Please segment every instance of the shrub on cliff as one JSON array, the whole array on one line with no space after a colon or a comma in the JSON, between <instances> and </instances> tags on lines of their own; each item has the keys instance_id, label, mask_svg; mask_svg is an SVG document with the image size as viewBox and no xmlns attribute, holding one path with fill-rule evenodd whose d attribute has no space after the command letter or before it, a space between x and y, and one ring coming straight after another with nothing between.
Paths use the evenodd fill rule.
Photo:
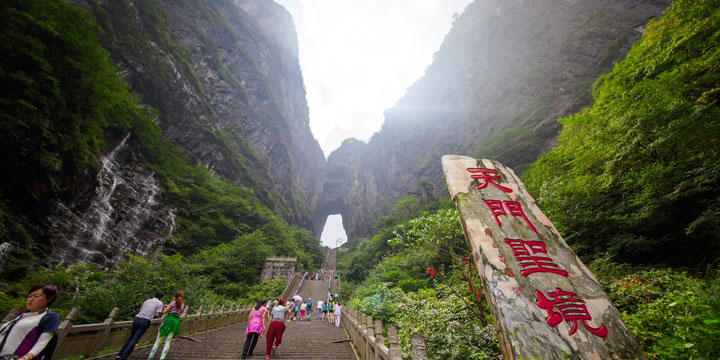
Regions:
<instances>
[{"instance_id":1,"label":"shrub on cliff","mask_svg":"<svg viewBox=\"0 0 720 360\"><path fill-rule=\"evenodd\" d=\"M595 104L580 113L560 120L564 127L554 148L535 162L524 176L525 182L543 209L579 255L589 258L608 252L620 261L634 263L659 263L694 266L712 262L720 256L720 115L720 9L715 1L677 0L669 7L662 17L649 23L641 40L634 44L626 59L615 66L613 72L597 80L594 91Z\"/></svg>"}]
</instances>

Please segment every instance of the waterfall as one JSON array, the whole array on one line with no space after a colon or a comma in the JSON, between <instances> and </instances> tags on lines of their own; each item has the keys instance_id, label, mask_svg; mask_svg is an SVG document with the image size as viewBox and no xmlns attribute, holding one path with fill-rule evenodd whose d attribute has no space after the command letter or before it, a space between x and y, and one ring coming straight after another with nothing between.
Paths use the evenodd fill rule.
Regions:
<instances>
[{"instance_id":1,"label":"waterfall","mask_svg":"<svg viewBox=\"0 0 720 360\"><path fill-rule=\"evenodd\" d=\"M49 257L54 261L62 264L83 263L93 263L107 269L121 260L124 254L129 253L144 256L174 230L174 212L158 200L161 190L153 172L145 170L127 144L130 136L129 132L114 149L100 159L101 167L96 175L96 186L87 208L81 212L72 210L61 204L59 214L52 220L51 235L56 245Z\"/></svg>"}]
</instances>

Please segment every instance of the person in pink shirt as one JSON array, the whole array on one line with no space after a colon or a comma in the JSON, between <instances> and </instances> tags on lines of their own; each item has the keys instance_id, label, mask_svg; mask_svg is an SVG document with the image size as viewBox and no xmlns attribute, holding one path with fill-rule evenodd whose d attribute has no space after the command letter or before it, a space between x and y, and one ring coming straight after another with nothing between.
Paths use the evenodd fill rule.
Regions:
<instances>
[{"instance_id":1,"label":"person in pink shirt","mask_svg":"<svg viewBox=\"0 0 720 360\"><path fill-rule=\"evenodd\" d=\"M248 323L245 333L246 339L244 346L241 359L245 359L249 356L253 356L253 351L260 336L264 333L266 326L265 314L267 313L267 309L265 306L267 300L260 300L249 314Z\"/></svg>"}]
</instances>

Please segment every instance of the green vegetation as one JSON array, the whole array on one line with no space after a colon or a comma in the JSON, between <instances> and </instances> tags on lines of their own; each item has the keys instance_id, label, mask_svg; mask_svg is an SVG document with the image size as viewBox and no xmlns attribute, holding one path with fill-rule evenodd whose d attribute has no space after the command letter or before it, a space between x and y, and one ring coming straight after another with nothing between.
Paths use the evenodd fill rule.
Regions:
<instances>
[{"instance_id":1,"label":"green vegetation","mask_svg":"<svg viewBox=\"0 0 720 360\"><path fill-rule=\"evenodd\" d=\"M650 22L644 35L633 47L624 61L617 64L611 73L597 80L594 91L595 104L580 113L560 120L564 127L553 150L534 163L524 177L526 184L569 243L582 257L591 258L607 252L619 261L633 263L662 263L695 267L714 262L720 254L720 147L720 91L718 87L720 80L720 10L713 1L676 1L660 19Z\"/></svg>"},{"instance_id":2,"label":"green vegetation","mask_svg":"<svg viewBox=\"0 0 720 360\"><path fill-rule=\"evenodd\" d=\"M0 312L22 305L25 293L31 284L47 280L58 285L62 294L56 308L65 313L73 306L80 306L84 321L102 321L113 306L121 307L121 316L131 316L141 302L159 288L169 293L180 289L185 291L189 304L252 301L264 295L278 295L284 289L276 281L257 285L264 258L270 255L297 256L301 268L314 268L320 266L324 254L317 238L306 230L290 226L262 204L252 190L211 175L203 167L190 165L180 150L163 135L154 121L156 110L140 107L108 60L108 54L98 43L98 32L120 41L118 33L103 33L87 12L59 1L5 1L0 7L1 33L4 39L0 59L0 114L4 127L0 134L0 148L5 159L0 165L3 176L0 197L0 241L13 244L0 273ZM41 259L46 246L44 229L37 225L48 212L52 201L73 199L84 190L76 188L92 181L100 155L106 150L106 142L128 132L132 134L129 141L140 152L146 167L154 171L162 181L164 199L176 209L176 231L164 246L165 255L144 259L130 256L116 269L107 274L87 266L49 267ZM171 39L163 31L164 18L152 1L143 1L143 11L150 11L157 30L152 36L172 45ZM183 49L177 48L174 55L183 56ZM111 2L123 7L123 2Z\"/></svg>"},{"instance_id":3,"label":"green vegetation","mask_svg":"<svg viewBox=\"0 0 720 360\"><path fill-rule=\"evenodd\" d=\"M716 359L720 357L720 347L716 340L720 334L720 278L715 270L710 270L701 277L692 276L685 271L671 268L654 268L650 267L635 269L625 264L614 263L606 258L599 258L592 262L589 266L622 314L623 318L649 359Z\"/></svg>"},{"instance_id":4,"label":"green vegetation","mask_svg":"<svg viewBox=\"0 0 720 360\"><path fill-rule=\"evenodd\" d=\"M382 228L388 236L384 238L379 235L352 245L347 253L339 254L338 269L344 280L339 291L350 306L389 324L397 325L405 347L410 336L423 335L427 340L429 358L466 359L497 359L499 353L489 310L484 300L479 301L476 296L480 282L473 268L469 268L463 261L469 255L455 209L442 209ZM700 276L675 268L633 267L629 265L612 262L608 257L599 257L589 263L589 267L617 307L649 359L714 359L720 356L720 347L715 340L720 334L720 278L714 269L710 268ZM358 280L357 262L363 262L365 276ZM432 268L435 276L428 275L428 268Z\"/></svg>"},{"instance_id":5,"label":"green vegetation","mask_svg":"<svg viewBox=\"0 0 720 360\"><path fill-rule=\"evenodd\" d=\"M486 304L481 304L476 296L480 280L463 260L470 255L452 202L447 195L442 201L430 196L432 190L426 182L418 186L423 189L424 201L412 196L396 202L392 213L379 219L375 224L377 235L370 239L363 239L348 245L349 252L339 254L337 267L343 281L338 292L349 301L350 306L389 324L397 325L404 350L408 351L408 339L414 335L423 335L427 341L429 358L468 359L486 359L497 358L499 351ZM428 274L429 267L433 269L435 276ZM474 290L469 292L468 279Z\"/></svg>"},{"instance_id":6,"label":"green vegetation","mask_svg":"<svg viewBox=\"0 0 720 360\"><path fill-rule=\"evenodd\" d=\"M105 147L105 129L127 130L138 119L144 117L144 109L134 105L134 100L107 60L107 53L96 44L95 27L92 19L87 13L57 1L5 1L0 8L1 34L4 40L0 46L2 61L0 68L0 113L4 130L0 132L0 152L4 155L1 163L3 206L0 210L0 235L28 241L33 232L27 229L25 221L34 221L38 206L54 196L64 196L80 190L73 187L96 167L98 158Z\"/></svg>"},{"instance_id":7,"label":"green vegetation","mask_svg":"<svg viewBox=\"0 0 720 360\"><path fill-rule=\"evenodd\" d=\"M183 290L186 296L185 301L192 313L196 312L202 304L206 312L211 305L230 305L240 303L246 304L253 303L262 298L277 297L281 295L285 286L283 280L272 280L258 284L255 277L251 286L240 282L242 295L236 296L227 295L228 289L219 287L229 287L228 281L213 274L213 264L205 265L206 258L202 256L184 258L180 255L171 255L150 260L135 256L129 256L109 274L87 265L58 266L29 274L21 281L9 282L6 291L0 293L0 313L4 314L12 308L24 308L25 297L11 294L26 294L27 289L33 284L47 282L57 285L61 296L52 308L63 316L67 314L72 307L78 307L80 311L79 323L103 322L113 307L120 307L118 319L131 319L137 312L143 301L151 297L157 290L161 290L170 296L177 290Z\"/></svg>"},{"instance_id":8,"label":"green vegetation","mask_svg":"<svg viewBox=\"0 0 720 360\"><path fill-rule=\"evenodd\" d=\"M715 359L720 357L720 279L717 272L717 260L720 253L720 90L720 9L716 1L677 0L660 19L650 22L642 39L635 44L625 60L596 82L593 93L594 104L578 114L559 120L564 127L553 150L532 164L523 179L546 213L593 272L618 309L649 359ZM350 297L350 306L399 326L404 339L416 333L427 337L429 358L466 359L499 357L491 329L483 328L482 317L462 305L475 301L468 287L478 283L474 276L468 277L459 258L468 255L454 211L444 210L422 214L406 211L408 199L399 202L393 215L378 221L378 236L360 241L339 259L339 270L346 282L339 292ZM508 125L494 142L535 131ZM493 142L479 146L478 151L492 152ZM521 115L532 121L534 112ZM434 268L435 276L428 275L426 268Z\"/></svg>"}]
</instances>

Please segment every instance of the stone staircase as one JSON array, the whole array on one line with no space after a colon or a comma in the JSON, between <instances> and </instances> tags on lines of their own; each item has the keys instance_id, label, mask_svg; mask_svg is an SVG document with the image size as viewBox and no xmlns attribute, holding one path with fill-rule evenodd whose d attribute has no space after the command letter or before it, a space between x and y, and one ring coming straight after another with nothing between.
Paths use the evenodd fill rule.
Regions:
<instances>
[{"instance_id":1,"label":"stone staircase","mask_svg":"<svg viewBox=\"0 0 720 360\"><path fill-rule=\"evenodd\" d=\"M355 360L356 358L345 331L343 327L337 328L333 325L316 319L317 311L312 311L311 320L286 322L286 328L281 345L273 359L310 359ZM221 329L193 335L191 340L179 338L173 341L166 359L170 360L181 359L240 359L244 342L244 333L247 323L236 325ZM311 297L316 306L318 300L326 301L328 294L328 283L324 281L310 280L305 280L298 294L305 300ZM250 359L265 359L266 337L262 336L258 341L254 354ZM130 359L137 360L147 359L151 346L144 346L135 349ZM116 355L101 357L107 359L112 359ZM161 348L156 355L155 359L159 359Z\"/></svg>"}]
</instances>

